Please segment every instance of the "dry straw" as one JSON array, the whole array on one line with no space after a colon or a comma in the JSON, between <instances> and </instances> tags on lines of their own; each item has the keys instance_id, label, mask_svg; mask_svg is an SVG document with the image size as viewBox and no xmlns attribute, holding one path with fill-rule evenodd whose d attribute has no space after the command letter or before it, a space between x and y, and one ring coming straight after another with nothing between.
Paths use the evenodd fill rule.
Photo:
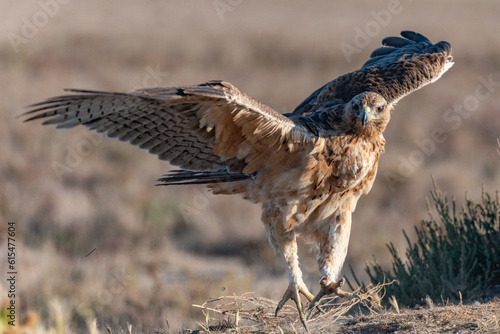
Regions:
<instances>
[{"instance_id":1,"label":"dry straw","mask_svg":"<svg viewBox=\"0 0 500 334\"><path fill-rule=\"evenodd\" d=\"M295 333L302 332L303 328L294 305L285 305L278 316L274 316L277 305L277 301L261 297L256 297L249 293L239 296L224 296L207 300L203 305L192 305L196 308L200 308L205 315L207 322L204 326L205 329L214 332L221 331L231 328L239 332L257 333L261 332L270 333ZM314 332L326 330L334 327L337 322L348 319L348 314L355 312L365 314L371 314L376 313L382 309L381 302L384 287L392 283L385 283L358 289L354 292L359 294L361 299L346 300L336 297L325 298L321 305L323 313L318 311L312 314L308 322L308 328ZM208 323L214 324L209 327Z\"/></svg>"}]
</instances>

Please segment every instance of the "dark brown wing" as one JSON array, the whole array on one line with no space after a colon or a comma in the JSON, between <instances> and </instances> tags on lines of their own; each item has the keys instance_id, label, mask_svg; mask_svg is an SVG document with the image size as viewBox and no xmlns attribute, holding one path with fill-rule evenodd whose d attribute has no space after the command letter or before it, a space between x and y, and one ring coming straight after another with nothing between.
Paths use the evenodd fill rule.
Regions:
<instances>
[{"instance_id":1,"label":"dark brown wing","mask_svg":"<svg viewBox=\"0 0 500 334\"><path fill-rule=\"evenodd\" d=\"M184 169L199 171L212 171L227 170L231 172L250 174L256 171L276 152L281 149L283 144L301 143L311 137L305 128L298 126L291 120L246 95L227 82L213 81L192 86L143 89L128 93L115 93L74 90L69 90L77 94L55 97L31 106L32 110L22 115L31 117L25 120L46 119L43 124L53 124L60 128L70 128L81 125L113 138L128 142Z\"/></svg>"},{"instance_id":2,"label":"dark brown wing","mask_svg":"<svg viewBox=\"0 0 500 334\"><path fill-rule=\"evenodd\" d=\"M333 101L344 103L350 100L355 96L366 91L372 91L381 94L389 104L395 103L405 96L440 78L453 64L451 54L452 50L450 44L444 41L434 44L428 39L422 35L411 31L402 31L402 37L388 37L381 42L385 47L377 49L372 53L369 60L358 70L342 76L326 84L313 93L294 110L293 114L307 115L314 112L317 108L325 103Z\"/></svg>"}]
</instances>

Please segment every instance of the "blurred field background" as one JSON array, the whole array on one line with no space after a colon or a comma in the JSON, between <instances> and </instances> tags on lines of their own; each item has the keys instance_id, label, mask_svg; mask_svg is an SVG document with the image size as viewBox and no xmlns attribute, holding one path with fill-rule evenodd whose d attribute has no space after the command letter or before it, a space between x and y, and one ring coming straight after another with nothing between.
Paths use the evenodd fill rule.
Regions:
<instances>
[{"instance_id":1,"label":"blurred field background","mask_svg":"<svg viewBox=\"0 0 500 334\"><path fill-rule=\"evenodd\" d=\"M347 277L349 264L363 277L364 262L374 254L381 264L390 265L386 243L393 242L404 251L403 227L414 237L413 226L428 215L424 199L432 188L431 174L442 190L461 199L466 190L470 199L480 199L481 185L492 194L499 189L500 84L481 89L482 79L500 82L500 3L496 1L359 1L355 2L313 1L129 1L58 1L54 0L24 1L0 0L0 244L1 283L5 292L7 222L16 222L18 318L23 322L29 311L38 313L41 323L53 321L49 315L56 304L72 331L84 332L87 320L96 317L100 330L108 325L117 330L131 324L135 330L194 328L205 317L191 304L201 304L209 297L248 293L278 300L288 285L285 266L267 244L259 207L236 197L213 196L200 187L154 187L156 179L172 167L139 149L92 134L83 128L61 131L16 119L25 106L62 93L63 87L125 92L139 87L196 84L215 78L229 81L253 97L282 112L289 112L318 87L338 76L359 68L384 37L398 35L401 30L417 30L435 42L445 40L452 44L455 66L437 82L401 100L385 133L387 145L379 167L378 177L370 194L361 198L354 214L349 253L344 268ZM306 283L317 293L319 277L314 255L302 244L301 259ZM348 60L340 45L355 45L356 35L369 27L371 36ZM434 130L440 128L446 132L445 141L421 146L416 143L430 141ZM476 101L462 115L453 111L454 106ZM393 11L383 22L377 13ZM478 90L489 97L475 99ZM403 161L415 162L404 170ZM454 123L442 117L454 115Z\"/></svg>"}]
</instances>

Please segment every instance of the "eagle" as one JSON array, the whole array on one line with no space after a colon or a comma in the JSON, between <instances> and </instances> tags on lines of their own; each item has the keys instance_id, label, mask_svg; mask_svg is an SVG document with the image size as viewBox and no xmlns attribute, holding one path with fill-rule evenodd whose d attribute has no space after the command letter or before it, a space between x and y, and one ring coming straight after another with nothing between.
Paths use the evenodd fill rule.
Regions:
<instances>
[{"instance_id":1,"label":"eagle","mask_svg":"<svg viewBox=\"0 0 500 334\"><path fill-rule=\"evenodd\" d=\"M288 300L295 302L301 322L305 325L314 307L320 309L320 301L323 296L332 294L353 299L355 294L340 290L344 279L339 277L347 252L351 226L351 217L360 196L369 192L375 179L379 160L385 145L384 133L396 103L405 96L437 80L453 65L450 44L444 41L434 44L422 34L404 30L399 37L388 37L382 40L383 47L377 48L361 68L327 83L309 96L291 113L281 114L247 95L226 81L212 81L190 86L147 88L124 93L69 89L70 94L51 98L29 106L30 110L24 113L25 121L44 119L43 125L53 125L62 130L80 125L146 150L180 169L170 171L158 180L161 185L204 184L216 194L240 194L243 198L262 205L262 218L269 243L275 252L281 256L288 267L289 279L288 287L276 308L276 315ZM320 289L316 296L310 293L303 280L297 253L297 237L301 237L315 245L320 276ZM307 309L302 307L300 293L310 302Z\"/></svg>"}]
</instances>

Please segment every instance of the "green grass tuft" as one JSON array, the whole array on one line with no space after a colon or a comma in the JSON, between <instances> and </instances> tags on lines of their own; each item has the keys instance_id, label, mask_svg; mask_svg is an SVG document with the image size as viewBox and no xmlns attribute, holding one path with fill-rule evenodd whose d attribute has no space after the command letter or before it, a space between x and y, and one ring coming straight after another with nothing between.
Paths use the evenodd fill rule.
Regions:
<instances>
[{"instance_id":1,"label":"green grass tuft","mask_svg":"<svg viewBox=\"0 0 500 334\"><path fill-rule=\"evenodd\" d=\"M415 306L428 296L433 300L453 301L470 300L492 296L494 287L500 285L500 204L497 192L495 200L483 190L481 203L477 203L465 197L466 202L458 215L454 198L451 202L451 209L447 198L436 186L431 195L439 219L434 219L429 206L430 220L421 222L420 228L416 227L417 241L413 243L403 229L403 232L408 244L406 255L407 261L403 260L395 246L391 243L387 246L392 256L392 270L384 270L376 260L367 264L365 269L373 284L395 280L393 284L386 287L388 296L394 296L400 305Z\"/></svg>"}]
</instances>

